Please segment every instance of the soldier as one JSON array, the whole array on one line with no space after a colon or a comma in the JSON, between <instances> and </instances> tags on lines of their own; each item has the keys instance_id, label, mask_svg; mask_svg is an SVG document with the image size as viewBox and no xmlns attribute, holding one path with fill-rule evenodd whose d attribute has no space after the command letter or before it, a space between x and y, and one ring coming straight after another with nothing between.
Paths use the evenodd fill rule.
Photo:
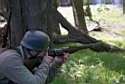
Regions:
<instances>
[{"instance_id":1,"label":"soldier","mask_svg":"<svg viewBox=\"0 0 125 84\"><path fill-rule=\"evenodd\" d=\"M56 56L54 59L52 56L48 56L48 52L47 52L49 45L50 40L48 36L44 33L40 31L28 31L26 33L21 41L21 45L15 49L11 49L7 50L0 54L0 84L46 84L52 81L52 80L56 75L58 71L58 69L62 64L69 56L69 53L64 53L64 56ZM37 63L39 63L38 67L32 72L30 65L31 64L32 66L32 63L29 64L29 65L25 63L26 60L33 59L37 57L38 58L37 61Z\"/></svg>"}]
</instances>

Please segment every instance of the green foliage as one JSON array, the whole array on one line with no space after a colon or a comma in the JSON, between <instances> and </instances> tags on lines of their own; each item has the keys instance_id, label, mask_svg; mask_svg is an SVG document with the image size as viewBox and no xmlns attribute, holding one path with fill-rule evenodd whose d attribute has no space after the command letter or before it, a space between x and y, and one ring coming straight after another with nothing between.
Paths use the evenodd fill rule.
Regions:
<instances>
[{"instance_id":1,"label":"green foliage","mask_svg":"<svg viewBox=\"0 0 125 84\"><path fill-rule=\"evenodd\" d=\"M124 77L125 71L125 65L124 67L125 59L125 52L123 53L105 53L107 52L101 53L97 53L92 51L88 49L89 50L82 50L76 53L72 54L69 60L62 66L61 71L62 72L60 76L59 77L55 79L53 84L84 84L88 83L93 84L112 84L125 83L125 75Z\"/></svg>"},{"instance_id":2,"label":"green foliage","mask_svg":"<svg viewBox=\"0 0 125 84\"><path fill-rule=\"evenodd\" d=\"M123 23L124 25L125 21L125 19L124 21L125 16L122 11L123 10L119 8L121 7L110 5L102 5L101 7L97 8L95 6L91 6L91 9L93 16L94 19L99 21L106 22L110 22L119 23Z\"/></svg>"},{"instance_id":3,"label":"green foliage","mask_svg":"<svg viewBox=\"0 0 125 84\"><path fill-rule=\"evenodd\" d=\"M110 35L101 33L96 33L94 32L90 34L91 36L99 40L101 40L112 45L122 48L125 48L125 44L124 41L125 43L125 38L115 37L111 37Z\"/></svg>"}]
</instances>

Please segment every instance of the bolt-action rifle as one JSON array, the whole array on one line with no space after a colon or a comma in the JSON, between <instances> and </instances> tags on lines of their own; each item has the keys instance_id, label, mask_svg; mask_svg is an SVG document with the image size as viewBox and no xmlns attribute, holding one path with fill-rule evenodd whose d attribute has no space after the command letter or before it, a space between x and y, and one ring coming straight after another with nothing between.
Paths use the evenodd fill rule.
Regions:
<instances>
[{"instance_id":1,"label":"bolt-action rifle","mask_svg":"<svg viewBox=\"0 0 125 84\"><path fill-rule=\"evenodd\" d=\"M88 48L92 45L90 44L85 44L87 45L77 46L72 46L59 48L53 49L48 50L48 55L53 57L58 56L63 56L64 51L66 53L70 53L71 54L77 51ZM39 62L39 58L32 58L34 59L29 59L24 61L25 66L26 65L29 70L31 70L36 67L40 64Z\"/></svg>"},{"instance_id":2,"label":"bolt-action rifle","mask_svg":"<svg viewBox=\"0 0 125 84\"><path fill-rule=\"evenodd\" d=\"M70 54L82 49L88 48L88 44L87 46L71 46L59 48L52 49L48 50L48 55L53 57L58 56L63 56L64 51L66 53L70 53Z\"/></svg>"}]
</instances>

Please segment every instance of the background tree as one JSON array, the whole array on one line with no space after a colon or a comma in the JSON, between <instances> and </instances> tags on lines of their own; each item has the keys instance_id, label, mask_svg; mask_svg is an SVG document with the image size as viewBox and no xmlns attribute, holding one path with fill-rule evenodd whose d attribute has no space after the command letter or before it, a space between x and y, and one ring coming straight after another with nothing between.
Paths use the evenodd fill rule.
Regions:
<instances>
[{"instance_id":1,"label":"background tree","mask_svg":"<svg viewBox=\"0 0 125 84\"><path fill-rule=\"evenodd\" d=\"M53 15L52 13L52 16L51 23L52 31L53 33L57 33L57 34L61 35L61 31L60 28L59 23L55 18ZM58 4L58 0L52 0L52 9L57 10L58 6L59 2ZM51 12L53 13L55 12Z\"/></svg>"},{"instance_id":2,"label":"background tree","mask_svg":"<svg viewBox=\"0 0 125 84\"><path fill-rule=\"evenodd\" d=\"M72 4L73 12L74 16L75 26L76 26L81 29L85 32L88 33L87 26L86 25L84 13L83 6L83 0L71 0Z\"/></svg>"},{"instance_id":3,"label":"background tree","mask_svg":"<svg viewBox=\"0 0 125 84\"><path fill-rule=\"evenodd\" d=\"M125 0L123 0L123 14L125 14Z\"/></svg>"}]
</instances>

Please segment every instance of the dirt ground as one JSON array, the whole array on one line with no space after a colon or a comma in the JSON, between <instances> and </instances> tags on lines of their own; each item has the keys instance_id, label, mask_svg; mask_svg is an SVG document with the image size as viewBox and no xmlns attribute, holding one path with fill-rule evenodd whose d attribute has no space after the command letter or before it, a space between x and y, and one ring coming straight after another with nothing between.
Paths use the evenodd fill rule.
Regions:
<instances>
[{"instance_id":1,"label":"dirt ground","mask_svg":"<svg viewBox=\"0 0 125 84\"><path fill-rule=\"evenodd\" d=\"M97 33L99 33L110 36L110 37L115 38L119 38L123 39L121 38L125 39L125 34L124 35L120 35L114 32L108 31L106 28L112 28L113 30L114 31L121 31L119 32L124 31L125 32L125 23L121 23L117 24L119 23L107 22L100 22L100 25L103 31L99 32ZM69 22L73 25L76 25L74 23L74 19L72 9L72 7L59 7L58 9ZM94 30L92 29L96 27L98 25L93 22L87 22L87 27L89 31ZM116 5L115 7L110 7L111 11L115 11L113 10L120 12L121 12L121 9L117 9Z\"/></svg>"}]
</instances>

